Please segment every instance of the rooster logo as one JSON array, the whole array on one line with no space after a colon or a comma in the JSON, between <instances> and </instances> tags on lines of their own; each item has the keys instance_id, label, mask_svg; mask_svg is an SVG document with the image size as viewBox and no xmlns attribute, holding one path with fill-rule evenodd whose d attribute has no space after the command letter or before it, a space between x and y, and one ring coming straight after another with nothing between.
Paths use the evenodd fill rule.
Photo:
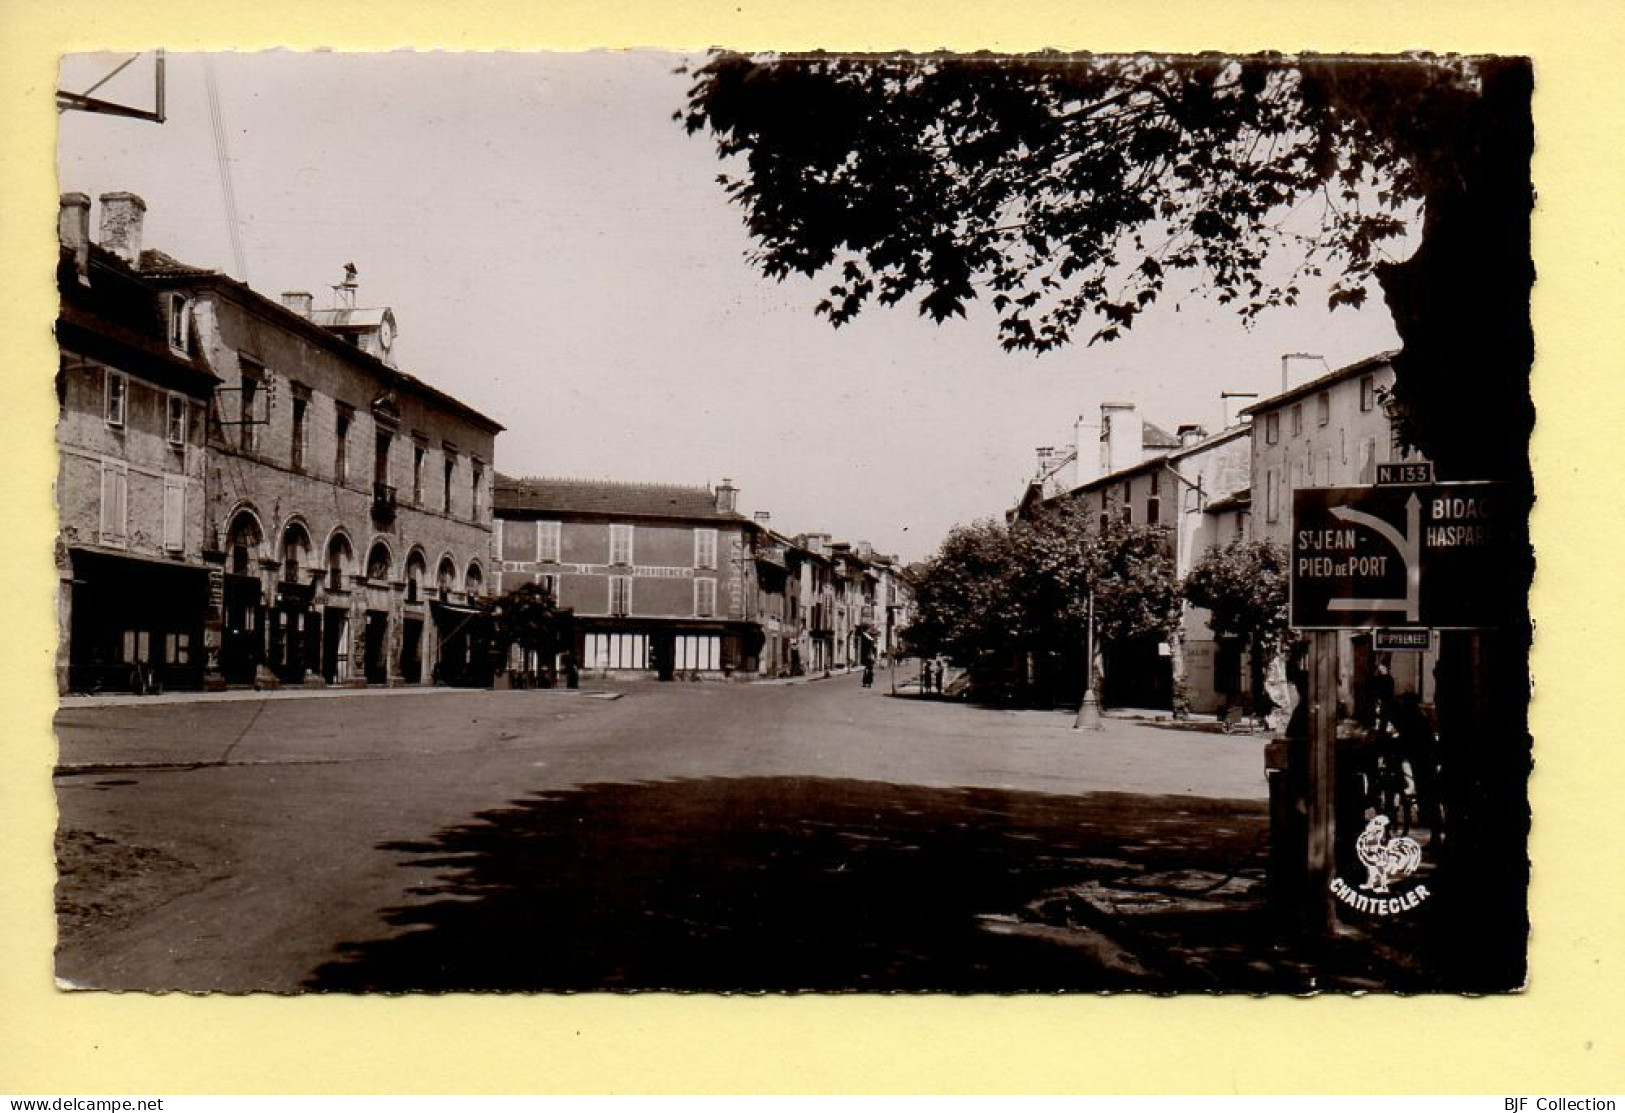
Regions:
<instances>
[{"instance_id":1,"label":"rooster logo","mask_svg":"<svg viewBox=\"0 0 1625 1113\"><path fill-rule=\"evenodd\" d=\"M1389 818L1383 814L1372 818L1356 841L1356 854L1366 868L1367 878L1364 888L1371 893L1388 894L1390 882L1399 881L1413 873L1421 863L1421 848L1417 842L1405 836L1389 838L1387 830Z\"/></svg>"}]
</instances>

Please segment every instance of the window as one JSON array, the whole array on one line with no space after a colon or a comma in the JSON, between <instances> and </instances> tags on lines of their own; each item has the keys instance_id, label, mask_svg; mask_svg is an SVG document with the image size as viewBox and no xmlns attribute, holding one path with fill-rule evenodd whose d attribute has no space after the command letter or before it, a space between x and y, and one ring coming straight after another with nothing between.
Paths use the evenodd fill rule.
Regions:
<instances>
[{"instance_id":1,"label":"window","mask_svg":"<svg viewBox=\"0 0 1625 1113\"><path fill-rule=\"evenodd\" d=\"M644 634L604 633L589 633L584 637L584 654L586 667L599 670L644 669L648 668L648 636Z\"/></svg>"},{"instance_id":2,"label":"window","mask_svg":"<svg viewBox=\"0 0 1625 1113\"><path fill-rule=\"evenodd\" d=\"M412 501L414 505L422 506L423 496L422 486L424 465L426 455L426 445L415 441L413 448L412 481Z\"/></svg>"},{"instance_id":3,"label":"window","mask_svg":"<svg viewBox=\"0 0 1625 1113\"><path fill-rule=\"evenodd\" d=\"M611 524L610 529L610 545L609 564L614 565L631 565L633 561L633 527L628 525Z\"/></svg>"},{"instance_id":4,"label":"window","mask_svg":"<svg viewBox=\"0 0 1625 1113\"><path fill-rule=\"evenodd\" d=\"M335 428L336 442L334 473L335 481L341 485L348 481L348 439L352 422L351 414L346 407L338 412Z\"/></svg>"},{"instance_id":5,"label":"window","mask_svg":"<svg viewBox=\"0 0 1625 1113\"><path fill-rule=\"evenodd\" d=\"M164 483L164 548L171 552L182 552L185 547L185 527L186 484L184 478L166 476Z\"/></svg>"},{"instance_id":6,"label":"window","mask_svg":"<svg viewBox=\"0 0 1625 1113\"><path fill-rule=\"evenodd\" d=\"M1121 509L1121 519L1125 525L1133 525L1133 510L1130 504L1125 503Z\"/></svg>"},{"instance_id":7,"label":"window","mask_svg":"<svg viewBox=\"0 0 1625 1113\"><path fill-rule=\"evenodd\" d=\"M704 670L715 671L720 669L720 638L715 635L679 635L674 640L674 668L685 671Z\"/></svg>"},{"instance_id":8,"label":"window","mask_svg":"<svg viewBox=\"0 0 1625 1113\"><path fill-rule=\"evenodd\" d=\"M452 513L453 499L453 487L456 464L456 457L452 452L446 452L443 468L443 512L448 515Z\"/></svg>"},{"instance_id":9,"label":"window","mask_svg":"<svg viewBox=\"0 0 1625 1113\"><path fill-rule=\"evenodd\" d=\"M1330 418L1330 397L1329 392L1323 391L1317 397L1317 424L1323 427L1329 424Z\"/></svg>"},{"instance_id":10,"label":"window","mask_svg":"<svg viewBox=\"0 0 1625 1113\"><path fill-rule=\"evenodd\" d=\"M695 529L694 534L694 567L699 568L714 569L716 565L717 543L717 531L713 529Z\"/></svg>"},{"instance_id":11,"label":"window","mask_svg":"<svg viewBox=\"0 0 1625 1113\"><path fill-rule=\"evenodd\" d=\"M389 486L390 480L389 459L393 436L388 430L379 430L375 436L375 462L373 482L377 485Z\"/></svg>"},{"instance_id":12,"label":"window","mask_svg":"<svg viewBox=\"0 0 1625 1113\"><path fill-rule=\"evenodd\" d=\"M1279 440L1279 413L1272 412L1265 415L1265 438L1266 444L1276 444Z\"/></svg>"},{"instance_id":13,"label":"window","mask_svg":"<svg viewBox=\"0 0 1625 1113\"><path fill-rule=\"evenodd\" d=\"M188 351L189 330L189 309L188 300L184 295L172 293L168 298L168 339L170 347L183 355Z\"/></svg>"},{"instance_id":14,"label":"window","mask_svg":"<svg viewBox=\"0 0 1625 1113\"><path fill-rule=\"evenodd\" d=\"M1146 521L1147 525L1156 525L1160 524L1160 498L1155 495L1147 499L1146 514Z\"/></svg>"},{"instance_id":15,"label":"window","mask_svg":"<svg viewBox=\"0 0 1625 1113\"><path fill-rule=\"evenodd\" d=\"M167 397L167 410L166 437L169 444L178 447L184 447L186 440L188 403L185 395L170 393Z\"/></svg>"},{"instance_id":16,"label":"window","mask_svg":"<svg viewBox=\"0 0 1625 1113\"><path fill-rule=\"evenodd\" d=\"M694 612L697 617L709 617L715 614L716 606L716 580L712 578L696 578L694 582Z\"/></svg>"},{"instance_id":17,"label":"window","mask_svg":"<svg viewBox=\"0 0 1625 1113\"><path fill-rule=\"evenodd\" d=\"M379 582L388 582L392 563L390 551L382 542L377 542L371 549L368 556L366 575L367 579Z\"/></svg>"},{"instance_id":18,"label":"window","mask_svg":"<svg viewBox=\"0 0 1625 1113\"><path fill-rule=\"evenodd\" d=\"M1302 402L1294 404L1291 410L1291 433L1294 437L1302 435L1303 431L1303 411Z\"/></svg>"},{"instance_id":19,"label":"window","mask_svg":"<svg viewBox=\"0 0 1625 1113\"><path fill-rule=\"evenodd\" d=\"M1371 375L1366 375L1359 380L1359 407L1361 412L1368 412L1375 407L1375 378Z\"/></svg>"},{"instance_id":20,"label":"window","mask_svg":"<svg viewBox=\"0 0 1625 1113\"><path fill-rule=\"evenodd\" d=\"M538 574L535 578L536 584L549 594L557 605L559 598L559 577L555 574L548 573L546 574Z\"/></svg>"},{"instance_id":21,"label":"window","mask_svg":"<svg viewBox=\"0 0 1625 1113\"><path fill-rule=\"evenodd\" d=\"M305 398L295 396L292 400L290 463L294 471L303 471L305 464L308 434L308 419L309 401Z\"/></svg>"},{"instance_id":22,"label":"window","mask_svg":"<svg viewBox=\"0 0 1625 1113\"><path fill-rule=\"evenodd\" d=\"M100 540L105 544L124 545L127 534L127 508L128 472L125 464L105 460L101 466Z\"/></svg>"},{"instance_id":23,"label":"window","mask_svg":"<svg viewBox=\"0 0 1625 1113\"><path fill-rule=\"evenodd\" d=\"M105 375L104 398L104 419L110 427L121 428L125 427L127 412L128 380L122 373L109 370Z\"/></svg>"},{"instance_id":24,"label":"window","mask_svg":"<svg viewBox=\"0 0 1625 1113\"><path fill-rule=\"evenodd\" d=\"M561 545L561 523L554 521L537 522L538 531L536 561L541 562L559 562Z\"/></svg>"},{"instance_id":25,"label":"window","mask_svg":"<svg viewBox=\"0 0 1625 1113\"><path fill-rule=\"evenodd\" d=\"M609 613L613 615L627 615L631 613L632 601L632 578L628 576L611 576L609 580Z\"/></svg>"},{"instance_id":26,"label":"window","mask_svg":"<svg viewBox=\"0 0 1625 1113\"><path fill-rule=\"evenodd\" d=\"M239 420L240 435L239 440L241 449L246 452L256 451L258 440L257 433L258 427L254 419L255 407L259 396L260 380L245 372L241 380Z\"/></svg>"},{"instance_id":27,"label":"window","mask_svg":"<svg viewBox=\"0 0 1625 1113\"><path fill-rule=\"evenodd\" d=\"M149 661L150 631L127 629L123 631L121 661L131 663Z\"/></svg>"},{"instance_id":28,"label":"window","mask_svg":"<svg viewBox=\"0 0 1625 1113\"><path fill-rule=\"evenodd\" d=\"M191 638L189 633L180 633L173 632L165 634L165 663L172 665L187 665L191 663Z\"/></svg>"},{"instance_id":29,"label":"window","mask_svg":"<svg viewBox=\"0 0 1625 1113\"><path fill-rule=\"evenodd\" d=\"M1277 472L1272 469L1266 471L1266 517L1268 522L1277 522L1279 517L1279 493Z\"/></svg>"},{"instance_id":30,"label":"window","mask_svg":"<svg viewBox=\"0 0 1625 1113\"><path fill-rule=\"evenodd\" d=\"M484 475L483 465L475 459L471 466L472 479L471 484L471 516L473 520L479 520L482 512L482 501L481 497Z\"/></svg>"}]
</instances>

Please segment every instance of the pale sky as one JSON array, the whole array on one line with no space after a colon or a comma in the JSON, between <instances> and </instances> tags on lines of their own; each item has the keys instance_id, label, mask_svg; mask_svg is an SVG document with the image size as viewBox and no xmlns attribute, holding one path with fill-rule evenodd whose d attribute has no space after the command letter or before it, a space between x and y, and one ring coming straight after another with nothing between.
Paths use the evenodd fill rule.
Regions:
<instances>
[{"instance_id":1,"label":"pale sky","mask_svg":"<svg viewBox=\"0 0 1625 1113\"><path fill-rule=\"evenodd\" d=\"M213 55L249 284L273 299L285 290L311 290L325 307L347 261L358 266L362 305L391 305L400 324L396 363L503 423L495 464L502 473L702 484L733 478L745 511L768 510L782 532L827 532L914 560L928 556L953 524L1004 513L1033 472L1035 446L1070 444L1074 419L1108 400L1130 401L1169 432L1185 421L1220 427L1220 391L1279 391L1283 352L1314 352L1335 367L1398 344L1380 295L1366 310L1329 313L1312 294L1299 309L1267 312L1250 332L1231 313L1193 298L1149 313L1123 341L1035 356L1002 353L987 309L938 327L907 306L869 312L837 331L811 312L827 283L765 280L747 264L742 212L724 201L713 144L672 121L688 85L677 55L648 52L576 54L274 54ZM147 200L146 246L244 278L233 260L201 56L169 54L165 125L73 112L61 114L60 187L92 195L127 189ZM141 63L99 91L135 101L151 98ZM64 87L83 90L106 65L80 57L64 63ZM1295 365L1296 381L1324 370L1313 362Z\"/></svg>"}]
</instances>

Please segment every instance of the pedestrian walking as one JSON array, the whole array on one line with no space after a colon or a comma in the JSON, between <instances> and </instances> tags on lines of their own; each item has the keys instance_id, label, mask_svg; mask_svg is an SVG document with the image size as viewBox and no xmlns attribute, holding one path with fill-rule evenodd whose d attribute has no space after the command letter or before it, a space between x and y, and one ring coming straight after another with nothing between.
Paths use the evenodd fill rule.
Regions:
<instances>
[{"instance_id":1,"label":"pedestrian walking","mask_svg":"<svg viewBox=\"0 0 1625 1113\"><path fill-rule=\"evenodd\" d=\"M862 686L865 688L872 688L874 677L874 664L872 660L864 661L862 679Z\"/></svg>"}]
</instances>

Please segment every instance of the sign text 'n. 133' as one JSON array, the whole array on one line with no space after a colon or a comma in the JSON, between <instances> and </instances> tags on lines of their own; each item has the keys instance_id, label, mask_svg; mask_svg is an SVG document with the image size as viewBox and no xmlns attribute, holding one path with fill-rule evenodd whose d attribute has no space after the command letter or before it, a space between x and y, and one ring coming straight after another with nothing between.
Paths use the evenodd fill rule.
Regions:
<instances>
[{"instance_id":1,"label":"sign text 'n. 133'","mask_svg":"<svg viewBox=\"0 0 1625 1113\"><path fill-rule=\"evenodd\" d=\"M1380 486L1297 489L1293 494L1290 582L1291 626L1302 629L1389 627L1488 628L1503 625L1512 613L1515 567L1512 542L1520 532L1506 516L1516 512L1505 484L1468 482L1404 486Z\"/></svg>"}]
</instances>

